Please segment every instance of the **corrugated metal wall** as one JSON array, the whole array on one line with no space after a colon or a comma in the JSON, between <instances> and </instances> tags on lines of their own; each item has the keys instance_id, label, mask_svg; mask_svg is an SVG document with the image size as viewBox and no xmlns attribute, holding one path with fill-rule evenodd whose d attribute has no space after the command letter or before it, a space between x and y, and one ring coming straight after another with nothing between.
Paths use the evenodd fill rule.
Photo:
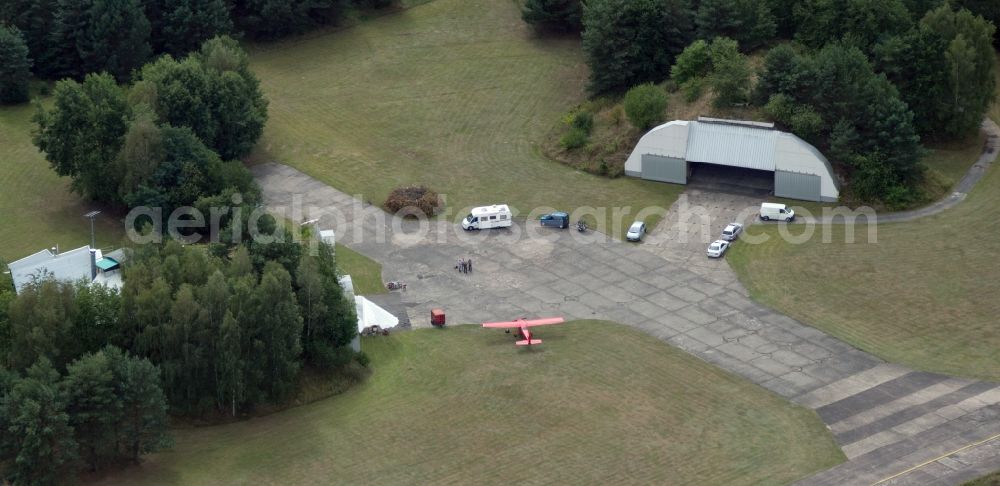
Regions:
<instances>
[{"instance_id":1,"label":"corrugated metal wall","mask_svg":"<svg viewBox=\"0 0 1000 486\"><path fill-rule=\"evenodd\" d=\"M683 159L646 154L642 155L642 178L656 181L683 184L687 183L688 166L687 162Z\"/></svg>"},{"instance_id":2,"label":"corrugated metal wall","mask_svg":"<svg viewBox=\"0 0 1000 486\"><path fill-rule=\"evenodd\" d=\"M775 196L796 199L814 201L822 201L820 176L810 174L806 174L782 171L775 171L775 185L774 192Z\"/></svg>"}]
</instances>

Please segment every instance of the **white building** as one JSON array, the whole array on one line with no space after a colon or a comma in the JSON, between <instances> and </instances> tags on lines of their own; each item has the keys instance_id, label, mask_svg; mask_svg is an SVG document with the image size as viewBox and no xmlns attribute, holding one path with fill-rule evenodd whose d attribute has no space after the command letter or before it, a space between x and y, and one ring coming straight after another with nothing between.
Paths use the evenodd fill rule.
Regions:
<instances>
[{"instance_id":1,"label":"white building","mask_svg":"<svg viewBox=\"0 0 1000 486\"><path fill-rule=\"evenodd\" d=\"M625 175L656 181L686 184L691 173L690 163L714 164L763 171L774 172L774 196L813 201L838 201L839 191L835 175L829 162L816 148L793 134L777 130L767 123L699 118L698 121L675 120L652 129L641 138L625 164Z\"/></svg>"},{"instance_id":2,"label":"white building","mask_svg":"<svg viewBox=\"0 0 1000 486\"><path fill-rule=\"evenodd\" d=\"M16 291L20 292L25 286L38 279L49 278L66 282L83 281L102 284L117 289L122 285L120 265L124 255L120 249L105 255L98 249L91 249L89 245L65 252L59 252L58 247L41 251L13 262L8 265Z\"/></svg>"}]
</instances>

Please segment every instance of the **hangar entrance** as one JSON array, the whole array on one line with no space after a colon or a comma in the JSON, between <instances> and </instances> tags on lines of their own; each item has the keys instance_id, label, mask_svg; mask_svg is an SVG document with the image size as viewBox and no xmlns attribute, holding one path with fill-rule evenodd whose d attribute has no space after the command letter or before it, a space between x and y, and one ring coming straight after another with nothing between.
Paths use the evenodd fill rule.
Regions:
<instances>
[{"instance_id":1,"label":"hangar entrance","mask_svg":"<svg viewBox=\"0 0 1000 486\"><path fill-rule=\"evenodd\" d=\"M689 162L689 173L687 184L692 187L702 190L763 198L773 194L775 186L775 172L771 171L746 168L707 163Z\"/></svg>"}]
</instances>

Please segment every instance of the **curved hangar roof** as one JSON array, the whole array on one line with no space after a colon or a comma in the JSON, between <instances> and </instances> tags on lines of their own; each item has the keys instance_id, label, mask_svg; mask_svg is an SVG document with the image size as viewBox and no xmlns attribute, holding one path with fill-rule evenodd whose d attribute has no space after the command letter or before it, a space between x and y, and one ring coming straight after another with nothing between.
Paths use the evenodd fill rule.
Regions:
<instances>
[{"instance_id":1,"label":"curved hangar roof","mask_svg":"<svg viewBox=\"0 0 1000 486\"><path fill-rule=\"evenodd\" d=\"M641 176L642 155L656 155L684 160L753 169L815 175L821 177L821 190L823 198L835 200L839 194L832 168L827 160L816 148L793 134L773 129L773 125L764 123L700 119L696 121L675 120L652 129L641 138L625 164L626 175Z\"/></svg>"}]
</instances>

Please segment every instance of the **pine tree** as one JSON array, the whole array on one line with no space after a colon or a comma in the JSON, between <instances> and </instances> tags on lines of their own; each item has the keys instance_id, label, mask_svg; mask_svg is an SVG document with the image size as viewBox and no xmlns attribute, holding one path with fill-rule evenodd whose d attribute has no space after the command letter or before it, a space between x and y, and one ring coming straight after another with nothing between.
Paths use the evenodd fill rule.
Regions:
<instances>
[{"instance_id":1,"label":"pine tree","mask_svg":"<svg viewBox=\"0 0 1000 486\"><path fill-rule=\"evenodd\" d=\"M237 410L246 400L243 368L247 365L242 358L242 330L231 313L227 311L219 328L217 353L217 390L218 408L222 410L229 409L232 416L236 416Z\"/></svg>"},{"instance_id":2,"label":"pine tree","mask_svg":"<svg viewBox=\"0 0 1000 486\"><path fill-rule=\"evenodd\" d=\"M25 378L16 381L0 405L6 426L0 440L4 444L3 449L12 453L14 460L10 467L10 478L14 484L56 484L71 477L77 457L77 446L65 407L65 400L59 390L59 374L47 359L42 358L28 370Z\"/></svg>"},{"instance_id":3,"label":"pine tree","mask_svg":"<svg viewBox=\"0 0 1000 486\"><path fill-rule=\"evenodd\" d=\"M522 17L524 21L540 29L565 32L579 32L582 27L582 5L581 0L526 0L522 9Z\"/></svg>"},{"instance_id":4,"label":"pine tree","mask_svg":"<svg viewBox=\"0 0 1000 486\"><path fill-rule=\"evenodd\" d=\"M49 71L47 61L51 59L51 39L54 22L54 12L56 5L56 0L9 0L0 3L0 24L4 23L17 27L22 33L29 50L29 57L35 61L34 66L36 75L43 77L49 77Z\"/></svg>"},{"instance_id":5,"label":"pine tree","mask_svg":"<svg viewBox=\"0 0 1000 486\"><path fill-rule=\"evenodd\" d=\"M117 426L118 436L117 442L121 445L123 455L136 463L142 454L154 452L170 445L171 441L167 432L167 402L162 390L159 370L149 360L126 356L115 348L106 348L103 352L109 356L121 405L122 419Z\"/></svg>"},{"instance_id":6,"label":"pine tree","mask_svg":"<svg viewBox=\"0 0 1000 486\"><path fill-rule=\"evenodd\" d=\"M735 39L745 51L750 51L773 39L777 28L777 23L767 3L753 0L701 0L695 16L695 21L698 27L699 36L704 39L710 39L721 36Z\"/></svg>"},{"instance_id":7,"label":"pine tree","mask_svg":"<svg viewBox=\"0 0 1000 486\"><path fill-rule=\"evenodd\" d=\"M229 34L233 28L226 3L222 0L161 0L160 15L160 23L155 30L154 46L157 52L167 53L179 57L198 49L203 42L217 36Z\"/></svg>"},{"instance_id":8,"label":"pine tree","mask_svg":"<svg viewBox=\"0 0 1000 486\"><path fill-rule=\"evenodd\" d=\"M64 394L67 398L66 410L83 458L92 470L96 471L100 466L114 459L117 455L115 429L121 418L121 404L115 393L114 378L109 360L103 353L86 355L68 366L66 375L61 384Z\"/></svg>"},{"instance_id":9,"label":"pine tree","mask_svg":"<svg viewBox=\"0 0 1000 486\"><path fill-rule=\"evenodd\" d=\"M83 73L106 71L119 80L128 80L133 70L141 67L152 53L149 44L150 27L138 0L94 0L93 4L87 12L87 31L77 45L81 58Z\"/></svg>"},{"instance_id":10,"label":"pine tree","mask_svg":"<svg viewBox=\"0 0 1000 486\"><path fill-rule=\"evenodd\" d=\"M584 5L584 19L583 46L591 69L590 90L595 93L626 90L633 86L647 82L657 83L666 78L674 59L693 39L691 10L688 0L591 0Z\"/></svg>"},{"instance_id":11,"label":"pine tree","mask_svg":"<svg viewBox=\"0 0 1000 486\"><path fill-rule=\"evenodd\" d=\"M285 398L293 389L300 366L302 320L293 290L291 277L281 265L269 261L265 266L260 282L254 293L255 334L253 339L260 342L261 352L256 362L251 364L260 370L259 375L263 380L255 384L270 400L279 400Z\"/></svg>"},{"instance_id":12,"label":"pine tree","mask_svg":"<svg viewBox=\"0 0 1000 486\"><path fill-rule=\"evenodd\" d=\"M84 68L78 46L87 34L88 28L87 22L89 9L93 4L93 0L56 0L50 37L48 41L49 48L46 56L40 59L40 63L52 78L63 78L67 77L81 79L86 72Z\"/></svg>"},{"instance_id":13,"label":"pine tree","mask_svg":"<svg viewBox=\"0 0 1000 486\"><path fill-rule=\"evenodd\" d=\"M31 74L30 70L32 62L29 56L29 50L22 33L15 27L0 24L0 104L9 104L25 102L29 99L29 82Z\"/></svg>"}]
</instances>

